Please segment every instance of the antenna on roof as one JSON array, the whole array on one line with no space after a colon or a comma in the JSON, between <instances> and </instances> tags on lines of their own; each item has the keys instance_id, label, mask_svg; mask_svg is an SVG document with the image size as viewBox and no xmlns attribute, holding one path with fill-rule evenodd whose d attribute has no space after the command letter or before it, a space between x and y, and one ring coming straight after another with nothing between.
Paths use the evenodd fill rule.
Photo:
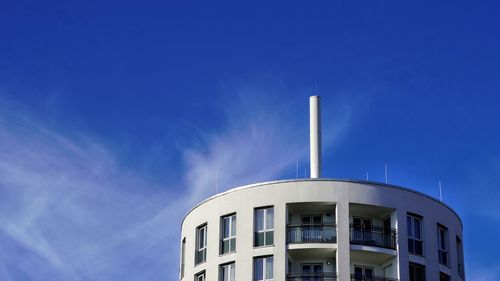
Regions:
<instances>
[{"instance_id":1,"label":"antenna on roof","mask_svg":"<svg viewBox=\"0 0 500 281\"><path fill-rule=\"evenodd\" d=\"M387 173L388 175L387 168L387 164L385 164L385 184L389 183L388 182L388 176Z\"/></svg>"},{"instance_id":2,"label":"antenna on roof","mask_svg":"<svg viewBox=\"0 0 500 281\"><path fill-rule=\"evenodd\" d=\"M218 192L219 188L218 175L218 170L216 170L215 173L215 177L216 185L215 183L216 190L216 194L220 193Z\"/></svg>"},{"instance_id":3,"label":"antenna on roof","mask_svg":"<svg viewBox=\"0 0 500 281\"><path fill-rule=\"evenodd\" d=\"M439 184L439 189L440 201L442 202L443 201L442 192L442 187L440 179L438 182Z\"/></svg>"},{"instance_id":4,"label":"antenna on roof","mask_svg":"<svg viewBox=\"0 0 500 281\"><path fill-rule=\"evenodd\" d=\"M299 160L297 160L296 163L296 179L298 179L299 175Z\"/></svg>"}]
</instances>

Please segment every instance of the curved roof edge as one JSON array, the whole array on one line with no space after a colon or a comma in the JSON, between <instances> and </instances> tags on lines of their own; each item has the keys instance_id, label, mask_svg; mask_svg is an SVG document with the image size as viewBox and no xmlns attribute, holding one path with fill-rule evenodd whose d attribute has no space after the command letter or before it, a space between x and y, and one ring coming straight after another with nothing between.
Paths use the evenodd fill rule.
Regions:
<instances>
[{"instance_id":1,"label":"curved roof edge","mask_svg":"<svg viewBox=\"0 0 500 281\"><path fill-rule=\"evenodd\" d=\"M344 179L322 178L308 178L304 179L294 179L278 180L255 183L232 188L229 189L223 192L218 193L207 198L197 204L188 211L184 216L181 223L181 228L187 216L195 209L205 203L211 200L235 191L266 185L278 184L282 183L295 182L326 181L331 182L345 182L349 183L370 184L385 187L401 190L414 193L423 196L436 202L442 205L450 210L458 219L461 225L463 231L463 223L459 215L455 210L445 203L425 193L408 188L396 185L383 183L372 181L353 179Z\"/></svg>"}]
</instances>

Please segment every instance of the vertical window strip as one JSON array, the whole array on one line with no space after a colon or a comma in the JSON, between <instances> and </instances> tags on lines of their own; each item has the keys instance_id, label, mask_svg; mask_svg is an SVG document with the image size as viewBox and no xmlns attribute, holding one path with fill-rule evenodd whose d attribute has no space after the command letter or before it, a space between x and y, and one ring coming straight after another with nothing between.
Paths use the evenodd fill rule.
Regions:
<instances>
[{"instance_id":1,"label":"vertical window strip","mask_svg":"<svg viewBox=\"0 0 500 281\"><path fill-rule=\"evenodd\" d=\"M274 280L274 260L273 256L269 256L265 257L262 257L254 258L254 281L270 281Z\"/></svg>"},{"instance_id":2,"label":"vertical window strip","mask_svg":"<svg viewBox=\"0 0 500 281\"><path fill-rule=\"evenodd\" d=\"M195 261L195 265L206 261L207 243L207 226L206 224L197 228L196 235L197 242L196 244Z\"/></svg>"},{"instance_id":3,"label":"vertical window strip","mask_svg":"<svg viewBox=\"0 0 500 281\"><path fill-rule=\"evenodd\" d=\"M254 217L255 221L255 241L254 246L268 246L274 244L274 207L269 207L267 208L261 208L255 209L255 213Z\"/></svg>"},{"instance_id":4,"label":"vertical window strip","mask_svg":"<svg viewBox=\"0 0 500 281\"><path fill-rule=\"evenodd\" d=\"M458 259L458 272L460 276L464 279L465 279L464 260L463 244L461 239L457 236L456 237L456 243Z\"/></svg>"},{"instance_id":5,"label":"vertical window strip","mask_svg":"<svg viewBox=\"0 0 500 281\"><path fill-rule=\"evenodd\" d=\"M408 214L407 217L408 239L408 251L411 253L419 255L423 255L423 251L422 228L422 218Z\"/></svg>"},{"instance_id":6,"label":"vertical window strip","mask_svg":"<svg viewBox=\"0 0 500 281\"><path fill-rule=\"evenodd\" d=\"M222 281L235 281L235 263L233 262L231 263L225 264L220 266L220 276L219 280Z\"/></svg>"},{"instance_id":7,"label":"vertical window strip","mask_svg":"<svg viewBox=\"0 0 500 281\"><path fill-rule=\"evenodd\" d=\"M203 271L201 272L196 274L195 277L195 281L206 281L206 275L205 271Z\"/></svg>"},{"instance_id":8,"label":"vertical window strip","mask_svg":"<svg viewBox=\"0 0 500 281\"><path fill-rule=\"evenodd\" d=\"M181 274L181 280L184 276L185 266L185 254L186 238L184 237L182 241L181 248L181 270L180 268Z\"/></svg>"},{"instance_id":9,"label":"vertical window strip","mask_svg":"<svg viewBox=\"0 0 500 281\"><path fill-rule=\"evenodd\" d=\"M235 214L227 216L221 218L221 234L222 232L221 246L220 253L223 254L231 252L234 252L236 249L236 214Z\"/></svg>"},{"instance_id":10,"label":"vertical window strip","mask_svg":"<svg viewBox=\"0 0 500 281\"><path fill-rule=\"evenodd\" d=\"M443 265L448 266L448 237L448 229L442 225L438 224L437 227L438 251L438 255L439 263Z\"/></svg>"},{"instance_id":11,"label":"vertical window strip","mask_svg":"<svg viewBox=\"0 0 500 281\"><path fill-rule=\"evenodd\" d=\"M413 263L410 262L409 267L409 274L410 276L409 281L425 281L425 266L419 264Z\"/></svg>"}]
</instances>

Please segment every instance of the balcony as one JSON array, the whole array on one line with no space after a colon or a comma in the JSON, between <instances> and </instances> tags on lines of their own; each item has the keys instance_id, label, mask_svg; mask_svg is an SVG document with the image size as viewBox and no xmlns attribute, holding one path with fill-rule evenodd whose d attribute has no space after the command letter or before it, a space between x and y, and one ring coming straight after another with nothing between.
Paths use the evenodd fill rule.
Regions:
<instances>
[{"instance_id":1,"label":"balcony","mask_svg":"<svg viewBox=\"0 0 500 281\"><path fill-rule=\"evenodd\" d=\"M351 274L351 281L398 281L398 279L391 278L387 277L375 276L369 275L353 274L355 273Z\"/></svg>"},{"instance_id":2,"label":"balcony","mask_svg":"<svg viewBox=\"0 0 500 281\"><path fill-rule=\"evenodd\" d=\"M324 272L326 273L316 274L306 274L296 273L288 274L286 280L289 281L336 281L338 276L334 273L330 273Z\"/></svg>"},{"instance_id":3,"label":"balcony","mask_svg":"<svg viewBox=\"0 0 500 281\"><path fill-rule=\"evenodd\" d=\"M351 224L350 229L350 240L351 244L357 245L370 246L380 247L395 250L396 248L396 230L391 228L386 228L378 226L362 226Z\"/></svg>"},{"instance_id":4,"label":"balcony","mask_svg":"<svg viewBox=\"0 0 500 281\"><path fill-rule=\"evenodd\" d=\"M305 247L308 245L300 245L303 244L316 244L321 247L320 244L336 243L337 235L336 231L335 210L335 204L328 202L303 202L299 203L291 203L287 204L287 209L288 213L287 220L287 244L295 245L299 247Z\"/></svg>"},{"instance_id":5,"label":"balcony","mask_svg":"<svg viewBox=\"0 0 500 281\"><path fill-rule=\"evenodd\" d=\"M289 251L287 268L286 269L288 273L286 280L289 281L337 281L336 259L335 261L336 254L335 249L330 248L328 249L308 248L310 249L302 249Z\"/></svg>"},{"instance_id":6,"label":"balcony","mask_svg":"<svg viewBox=\"0 0 500 281\"><path fill-rule=\"evenodd\" d=\"M289 224L287 227L287 243L291 244L298 243L336 243L337 234L336 231L336 226L333 224L321 224L317 225L301 224Z\"/></svg>"}]
</instances>

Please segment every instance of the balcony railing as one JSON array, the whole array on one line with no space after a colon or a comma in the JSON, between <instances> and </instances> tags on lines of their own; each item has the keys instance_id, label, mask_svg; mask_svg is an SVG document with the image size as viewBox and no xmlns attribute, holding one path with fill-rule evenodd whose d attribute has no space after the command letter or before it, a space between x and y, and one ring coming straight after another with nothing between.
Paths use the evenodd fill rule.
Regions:
<instances>
[{"instance_id":1,"label":"balcony railing","mask_svg":"<svg viewBox=\"0 0 500 281\"><path fill-rule=\"evenodd\" d=\"M289 281L336 281L337 277L336 273L330 273L324 272L326 273L316 274L310 274L296 273L288 274L286 280Z\"/></svg>"},{"instance_id":2,"label":"balcony railing","mask_svg":"<svg viewBox=\"0 0 500 281\"><path fill-rule=\"evenodd\" d=\"M287 227L287 243L336 243L337 234L336 231L336 226L333 224L307 225L301 224L289 224Z\"/></svg>"},{"instance_id":3,"label":"balcony railing","mask_svg":"<svg viewBox=\"0 0 500 281\"><path fill-rule=\"evenodd\" d=\"M371 276L366 275L356 274L352 273L354 274L351 274L351 281L398 281L398 279L386 277L376 276L369 275Z\"/></svg>"},{"instance_id":4,"label":"balcony railing","mask_svg":"<svg viewBox=\"0 0 500 281\"><path fill-rule=\"evenodd\" d=\"M376 226L365 227L356 225L351 225L350 230L350 240L351 244L373 246L391 249L396 249L396 229L387 229L382 227Z\"/></svg>"}]
</instances>

